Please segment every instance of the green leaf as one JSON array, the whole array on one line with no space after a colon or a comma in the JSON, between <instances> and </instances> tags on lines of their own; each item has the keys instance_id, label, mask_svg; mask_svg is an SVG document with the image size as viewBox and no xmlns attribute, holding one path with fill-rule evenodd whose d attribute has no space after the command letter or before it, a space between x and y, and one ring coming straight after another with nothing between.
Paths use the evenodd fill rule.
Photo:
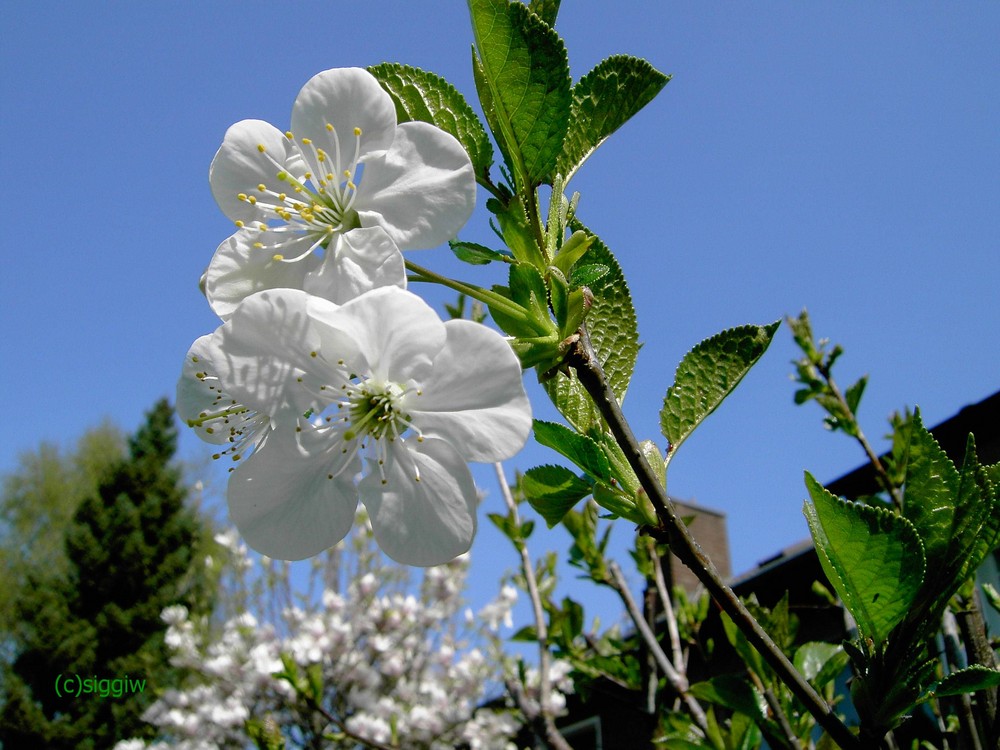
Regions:
<instances>
[{"instance_id":1,"label":"green leaf","mask_svg":"<svg viewBox=\"0 0 1000 750\"><path fill-rule=\"evenodd\" d=\"M910 521L887 510L840 500L823 487L807 472L806 483L812 502L805 502L804 511L824 571L856 622L862 637L869 638L877 645L884 644L892 628L906 616L920 589L925 572L925 557L919 536Z\"/></svg>"},{"instance_id":2,"label":"green leaf","mask_svg":"<svg viewBox=\"0 0 1000 750\"><path fill-rule=\"evenodd\" d=\"M484 265L494 261L512 262L512 256L506 252L493 250L480 244L453 240L449 242L449 247L459 260L475 265Z\"/></svg>"},{"instance_id":3,"label":"green leaf","mask_svg":"<svg viewBox=\"0 0 1000 750\"><path fill-rule=\"evenodd\" d=\"M923 603L930 618L936 623L941 610L957 589L974 571L995 546L1000 525L995 509L993 493L976 459L974 438L969 436L962 471L958 472L954 465L923 425L918 411L913 416L907 449L903 514L914 525L924 545L927 564L927 574L923 592Z\"/></svg>"},{"instance_id":4,"label":"green leaf","mask_svg":"<svg viewBox=\"0 0 1000 750\"><path fill-rule=\"evenodd\" d=\"M690 691L693 696L701 700L716 704L732 711L748 715L759 721L767 721L767 705L763 695L751 686L743 677L733 674L724 674L702 682L696 683L690 686Z\"/></svg>"},{"instance_id":5,"label":"green leaf","mask_svg":"<svg viewBox=\"0 0 1000 750\"><path fill-rule=\"evenodd\" d=\"M570 281L573 287L585 286L589 286L594 283L607 274L610 270L607 265L594 263L576 267L571 274Z\"/></svg>"},{"instance_id":6,"label":"green leaf","mask_svg":"<svg viewBox=\"0 0 1000 750\"><path fill-rule=\"evenodd\" d=\"M529 469L522 478L521 487L531 506L543 517L550 528L558 524L574 505L592 492L591 485L566 468L554 465L546 465Z\"/></svg>"},{"instance_id":7,"label":"green leaf","mask_svg":"<svg viewBox=\"0 0 1000 750\"><path fill-rule=\"evenodd\" d=\"M823 668L832 661L846 666L848 659L842 647L836 644L821 642L808 642L797 649L794 655L793 664L806 680L813 682L815 687L822 688L824 683L815 679L823 672L830 671ZM835 671L839 673L841 669Z\"/></svg>"},{"instance_id":8,"label":"green leaf","mask_svg":"<svg viewBox=\"0 0 1000 750\"><path fill-rule=\"evenodd\" d=\"M950 557L949 550L951 540L957 522L955 503L960 480L958 471L930 433L923 427L918 410L913 417L907 454L903 514L915 527L922 540L930 574L934 576L938 568Z\"/></svg>"},{"instance_id":9,"label":"green leaf","mask_svg":"<svg viewBox=\"0 0 1000 750\"><path fill-rule=\"evenodd\" d=\"M934 690L933 695L939 698L945 696L961 695L1000 686L1000 672L981 665L973 665L967 668L953 672L940 682Z\"/></svg>"},{"instance_id":10,"label":"green leaf","mask_svg":"<svg viewBox=\"0 0 1000 750\"><path fill-rule=\"evenodd\" d=\"M566 134L571 101L568 57L562 41L552 28L517 0L468 0L481 70L476 80L484 110L490 110L487 120L513 174L515 186L520 194L527 194L536 186L550 180Z\"/></svg>"},{"instance_id":11,"label":"green leaf","mask_svg":"<svg viewBox=\"0 0 1000 750\"><path fill-rule=\"evenodd\" d=\"M593 487L593 496L596 503L616 516L627 519L638 525L644 525L648 522L640 512L634 497L614 486L599 482Z\"/></svg>"},{"instance_id":12,"label":"green leaf","mask_svg":"<svg viewBox=\"0 0 1000 750\"><path fill-rule=\"evenodd\" d=\"M781 321L765 326L748 325L726 330L700 343L685 356L677 368L673 385L668 388L660 415L661 431L669 442L668 460L700 423L720 405L767 349Z\"/></svg>"},{"instance_id":13,"label":"green leaf","mask_svg":"<svg viewBox=\"0 0 1000 750\"><path fill-rule=\"evenodd\" d=\"M656 70L646 60L624 55L616 55L602 61L573 87L568 131L558 162L558 172L568 181L583 162L613 133L655 97L669 81L670 77Z\"/></svg>"},{"instance_id":14,"label":"green leaf","mask_svg":"<svg viewBox=\"0 0 1000 750\"><path fill-rule=\"evenodd\" d=\"M612 253L597 237L581 259L581 263L605 265L610 270L590 287L593 299L591 307L586 316L586 322L591 341L611 387L619 401L623 399L631 378L639 348L636 316L626 281L620 266ZM575 376L560 373L545 383L545 387L552 401L567 420L580 432L587 432L592 428L600 428L602 424L600 414ZM583 229L577 223L573 229Z\"/></svg>"},{"instance_id":15,"label":"green leaf","mask_svg":"<svg viewBox=\"0 0 1000 750\"><path fill-rule=\"evenodd\" d=\"M560 0L531 0L529 4L529 10L540 18L546 24L551 27L555 26L556 19L560 4Z\"/></svg>"},{"instance_id":16,"label":"green leaf","mask_svg":"<svg viewBox=\"0 0 1000 750\"><path fill-rule=\"evenodd\" d=\"M596 479L606 481L610 480L611 475L608 460L603 451L595 441L585 435L581 435L559 424L534 419L533 426L535 438L540 444L555 450Z\"/></svg>"},{"instance_id":17,"label":"green leaf","mask_svg":"<svg viewBox=\"0 0 1000 750\"><path fill-rule=\"evenodd\" d=\"M485 130L475 112L460 93L446 80L434 74L410 66L393 63L385 63L368 68L392 98L399 122L416 121L428 122L453 135L462 145L468 153L477 177L488 178L490 168L493 163L493 150Z\"/></svg>"}]
</instances>

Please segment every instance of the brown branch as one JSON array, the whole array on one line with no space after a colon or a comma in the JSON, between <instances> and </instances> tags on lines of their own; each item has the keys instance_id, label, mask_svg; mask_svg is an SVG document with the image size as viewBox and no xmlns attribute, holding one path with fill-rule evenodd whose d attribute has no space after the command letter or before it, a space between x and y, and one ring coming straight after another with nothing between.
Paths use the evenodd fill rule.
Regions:
<instances>
[{"instance_id":1,"label":"brown branch","mask_svg":"<svg viewBox=\"0 0 1000 750\"><path fill-rule=\"evenodd\" d=\"M672 552L692 570L717 603L731 618L747 639L813 716L823 729L845 750L863 750L860 741L836 715L832 709L798 672L724 581L713 564L693 538L652 470L621 411L617 398L610 387L584 325L580 328L578 337L567 352L565 363L576 371L578 379L593 400L654 507L660 523L658 528L649 530L656 536L669 542Z\"/></svg>"}]
</instances>

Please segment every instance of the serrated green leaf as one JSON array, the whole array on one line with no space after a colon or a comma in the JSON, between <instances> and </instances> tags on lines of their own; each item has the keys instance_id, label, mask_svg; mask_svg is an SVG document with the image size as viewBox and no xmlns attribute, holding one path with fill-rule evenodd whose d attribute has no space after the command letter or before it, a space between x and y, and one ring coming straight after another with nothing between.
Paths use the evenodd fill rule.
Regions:
<instances>
[{"instance_id":1,"label":"serrated green leaf","mask_svg":"<svg viewBox=\"0 0 1000 750\"><path fill-rule=\"evenodd\" d=\"M399 122L418 121L430 123L453 135L462 145L468 153L477 177L487 178L493 162L493 150L487 134L475 112L456 88L439 76L410 66L393 63L385 63L367 68L392 98Z\"/></svg>"},{"instance_id":2,"label":"serrated green leaf","mask_svg":"<svg viewBox=\"0 0 1000 750\"><path fill-rule=\"evenodd\" d=\"M571 100L568 58L562 41L553 29L520 2L505 0L468 0L481 70L476 80L484 110L489 107L492 114L486 118L511 170L519 194L527 194L536 186L550 180L566 134Z\"/></svg>"},{"instance_id":3,"label":"serrated green leaf","mask_svg":"<svg viewBox=\"0 0 1000 750\"><path fill-rule=\"evenodd\" d=\"M589 287L594 299L585 318L591 341L611 387L619 401L623 400L631 378L639 348L636 316L626 281L620 266L612 253L597 237L579 262L586 264L600 264L608 267L609 271ZM560 374L545 383L546 391L563 416L580 432L588 432L593 428L601 428L601 416L575 375ZM576 231L584 228L576 222L573 227Z\"/></svg>"},{"instance_id":4,"label":"serrated green leaf","mask_svg":"<svg viewBox=\"0 0 1000 750\"><path fill-rule=\"evenodd\" d=\"M484 265L494 261L512 262L512 257L508 252L497 251L476 243L453 240L449 242L449 247L458 259L474 265Z\"/></svg>"},{"instance_id":5,"label":"serrated green leaf","mask_svg":"<svg viewBox=\"0 0 1000 750\"><path fill-rule=\"evenodd\" d=\"M529 10L536 15L545 23L550 27L554 27L560 4L560 0L531 0L529 4Z\"/></svg>"},{"instance_id":6,"label":"serrated green leaf","mask_svg":"<svg viewBox=\"0 0 1000 750\"><path fill-rule=\"evenodd\" d=\"M927 575L923 593L929 616L936 622L939 612L961 584L970 576L995 545L1000 520L996 517L991 489L986 482L976 459L974 438L969 436L962 471L958 472L954 465L923 425L918 411L913 415L906 457L905 492L903 500L903 515L913 523L924 545L927 562Z\"/></svg>"},{"instance_id":7,"label":"serrated green leaf","mask_svg":"<svg viewBox=\"0 0 1000 750\"><path fill-rule=\"evenodd\" d=\"M926 557L930 572L934 574L937 569L949 556L950 541L956 525L955 502L960 481L959 474L954 465L930 433L923 425L918 411L913 418L906 460L905 491L902 513L914 525L924 545Z\"/></svg>"},{"instance_id":8,"label":"serrated green leaf","mask_svg":"<svg viewBox=\"0 0 1000 750\"><path fill-rule=\"evenodd\" d=\"M572 272L570 280L571 284L575 287L584 286L590 286L607 274L610 270L607 265L594 263L576 267Z\"/></svg>"},{"instance_id":9,"label":"serrated green leaf","mask_svg":"<svg viewBox=\"0 0 1000 750\"><path fill-rule=\"evenodd\" d=\"M611 477L608 460L600 446L593 440L585 435L581 435L559 424L534 419L533 426L536 441L542 445L554 449L597 480L609 481Z\"/></svg>"},{"instance_id":10,"label":"serrated green leaf","mask_svg":"<svg viewBox=\"0 0 1000 750\"><path fill-rule=\"evenodd\" d=\"M877 645L884 644L892 628L906 616L922 585L925 569L925 557L919 536L910 521L887 510L840 500L823 487L807 472L806 483L811 501L804 504L804 510L823 570L857 623L862 637L869 638Z\"/></svg>"},{"instance_id":11,"label":"serrated green leaf","mask_svg":"<svg viewBox=\"0 0 1000 750\"><path fill-rule=\"evenodd\" d=\"M674 383L667 390L660 416L661 431L669 442L668 461L677 449L702 421L720 405L767 349L780 323L778 321L766 326L748 325L726 330L698 344L683 358L676 371Z\"/></svg>"},{"instance_id":12,"label":"serrated green leaf","mask_svg":"<svg viewBox=\"0 0 1000 750\"><path fill-rule=\"evenodd\" d=\"M625 55L617 55L605 59L573 86L568 130L557 168L567 182L583 162L612 134L655 97L669 81L671 77L659 72L645 60Z\"/></svg>"},{"instance_id":13,"label":"serrated green leaf","mask_svg":"<svg viewBox=\"0 0 1000 750\"><path fill-rule=\"evenodd\" d=\"M933 692L934 697L939 697L966 694L994 687L1000 687L1000 672L981 665L973 665L967 668L953 672L940 682Z\"/></svg>"},{"instance_id":14,"label":"serrated green leaf","mask_svg":"<svg viewBox=\"0 0 1000 750\"><path fill-rule=\"evenodd\" d=\"M522 478L521 487L531 506L543 517L550 528L558 524L574 505L592 492L591 485L565 467L553 465L545 465L529 469Z\"/></svg>"},{"instance_id":15,"label":"serrated green leaf","mask_svg":"<svg viewBox=\"0 0 1000 750\"><path fill-rule=\"evenodd\" d=\"M1000 494L1000 463L995 464L983 467L986 476L992 485L995 493Z\"/></svg>"}]
</instances>

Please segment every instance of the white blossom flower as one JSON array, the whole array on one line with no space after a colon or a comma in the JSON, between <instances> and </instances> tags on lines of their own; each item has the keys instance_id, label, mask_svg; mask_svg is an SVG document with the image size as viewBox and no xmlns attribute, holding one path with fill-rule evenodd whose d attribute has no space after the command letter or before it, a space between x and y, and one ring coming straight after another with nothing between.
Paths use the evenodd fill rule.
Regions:
<instances>
[{"instance_id":1,"label":"white blossom flower","mask_svg":"<svg viewBox=\"0 0 1000 750\"><path fill-rule=\"evenodd\" d=\"M455 138L429 123L409 122L398 126L393 102L374 77L362 68L339 68L317 74L302 88L293 106L290 131L283 133L263 120L245 120L230 127L210 169L211 190L223 212L238 225L238 232L221 244L205 276L205 291L215 312L225 319L249 293L269 288L301 288L340 304L368 289L387 285L406 286L400 251L433 247L454 237L470 216L475 202L475 177L469 156Z\"/></svg>"},{"instance_id":2,"label":"white blossom flower","mask_svg":"<svg viewBox=\"0 0 1000 750\"><path fill-rule=\"evenodd\" d=\"M297 290L273 289L249 296L220 330L218 344L227 355L213 358L222 388L239 402L276 422L309 412L312 421L297 420L295 431L279 425L231 475L228 496L231 516L251 548L275 558L306 558L338 542L352 526L358 497L366 506L378 545L393 559L412 565L436 565L467 551L476 530L477 491L466 461L504 461L523 447L531 425L530 406L524 391L519 362L505 340L493 330L464 319L444 322L418 296L391 286L367 292L341 306ZM367 468L355 488L352 482L362 456Z\"/></svg>"}]
</instances>

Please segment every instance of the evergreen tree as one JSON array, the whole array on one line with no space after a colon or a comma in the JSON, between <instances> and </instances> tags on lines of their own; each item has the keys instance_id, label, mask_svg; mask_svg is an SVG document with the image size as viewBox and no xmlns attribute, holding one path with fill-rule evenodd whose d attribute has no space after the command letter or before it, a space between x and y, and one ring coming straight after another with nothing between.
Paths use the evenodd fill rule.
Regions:
<instances>
[{"instance_id":1,"label":"evergreen tree","mask_svg":"<svg viewBox=\"0 0 1000 750\"><path fill-rule=\"evenodd\" d=\"M204 521L185 502L187 493L173 460L177 439L172 409L165 399L155 405L138 431L128 441L128 454L80 504L64 533L66 571L33 570L13 605L20 620L13 636L17 656L5 678L4 704L0 710L0 738L6 750L20 747L73 748L107 748L124 738L149 736L151 729L139 719L158 687L177 683L180 677L168 663L163 640L165 625L159 616L166 605L181 603L198 613L208 611L215 588L200 564L199 549L207 532ZM119 696L85 693L77 697L57 694L57 677L139 680L123 687Z\"/></svg>"}]
</instances>

